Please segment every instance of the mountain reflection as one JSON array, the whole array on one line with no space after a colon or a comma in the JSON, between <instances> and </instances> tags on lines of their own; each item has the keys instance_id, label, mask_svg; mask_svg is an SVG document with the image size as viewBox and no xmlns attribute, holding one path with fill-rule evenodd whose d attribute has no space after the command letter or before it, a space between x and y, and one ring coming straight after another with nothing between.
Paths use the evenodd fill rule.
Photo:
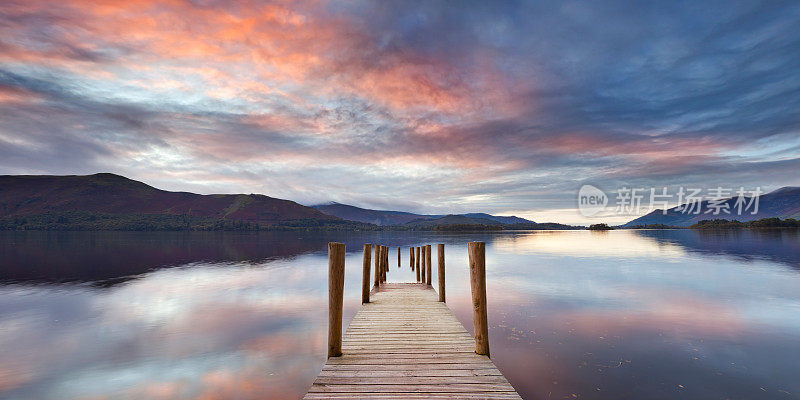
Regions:
<instances>
[{"instance_id":1,"label":"mountain reflection","mask_svg":"<svg viewBox=\"0 0 800 400\"><path fill-rule=\"evenodd\" d=\"M688 252L728 256L747 261L764 260L786 264L800 270L800 230L790 229L764 229L702 230L680 229L678 230L645 230L633 231L637 236L653 239L665 245L679 245Z\"/></svg>"},{"instance_id":2,"label":"mountain reflection","mask_svg":"<svg viewBox=\"0 0 800 400\"><path fill-rule=\"evenodd\" d=\"M0 282L34 282L41 283L105 281L112 284L158 268L183 265L198 262L245 262L254 263L290 257L324 249L326 244L323 237L311 235L300 240L295 237L273 232L263 232L256 234L244 234L221 232L4 232L0 241Z\"/></svg>"},{"instance_id":3,"label":"mountain reflection","mask_svg":"<svg viewBox=\"0 0 800 400\"><path fill-rule=\"evenodd\" d=\"M668 230L595 232L569 231L441 233L425 232L282 232L232 233L0 232L0 399L281 399L302 397L325 361L327 322L327 242L335 241L347 244L344 322L346 326L360 305L362 244L381 243L392 247L390 282L415 280L408 265L408 246L446 243L448 305L468 330L473 328L466 242L486 241L490 339L493 360L525 398L681 398L697 400L713 398L787 399L800 392L797 380L800 343L799 239L793 231L741 231L711 232ZM402 247L402 269L395 268L397 246Z\"/></svg>"}]
</instances>

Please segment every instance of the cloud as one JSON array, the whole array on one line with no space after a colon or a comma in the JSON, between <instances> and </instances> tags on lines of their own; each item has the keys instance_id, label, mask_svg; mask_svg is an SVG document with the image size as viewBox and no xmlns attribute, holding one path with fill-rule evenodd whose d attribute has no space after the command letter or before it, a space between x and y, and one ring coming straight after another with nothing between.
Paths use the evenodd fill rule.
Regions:
<instances>
[{"instance_id":1,"label":"cloud","mask_svg":"<svg viewBox=\"0 0 800 400\"><path fill-rule=\"evenodd\" d=\"M4 2L0 9L0 173L89 173L103 170L125 174L169 189L263 193L310 203L327 200L409 208L427 212L563 209L582 182L654 186L688 184L714 178L715 184L775 187L800 184L785 168L798 162L796 135L800 129L800 42L795 34L800 7L792 2L714 2L631 5L625 2L539 4L522 2L465 3L456 8L445 2L259 2L118 1L54 2L41 0Z\"/></svg>"}]
</instances>

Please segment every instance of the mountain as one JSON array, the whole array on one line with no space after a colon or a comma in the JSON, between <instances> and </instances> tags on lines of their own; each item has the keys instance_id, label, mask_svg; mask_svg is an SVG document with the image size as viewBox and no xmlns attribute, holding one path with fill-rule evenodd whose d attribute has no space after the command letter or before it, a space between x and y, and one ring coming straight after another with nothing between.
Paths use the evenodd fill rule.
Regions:
<instances>
[{"instance_id":1,"label":"mountain","mask_svg":"<svg viewBox=\"0 0 800 400\"><path fill-rule=\"evenodd\" d=\"M496 216L484 213L470 213L461 215L471 218L484 219L493 221L502 224L532 223L534 222L520 217L512 216Z\"/></svg>"},{"instance_id":2,"label":"mountain","mask_svg":"<svg viewBox=\"0 0 800 400\"><path fill-rule=\"evenodd\" d=\"M432 219L439 216L430 216L398 211L388 211L368 209L361 208L349 205L332 202L332 203L310 206L326 214L338 217L342 219L374 224L383 226L390 225L402 225L414 220L423 219Z\"/></svg>"},{"instance_id":3,"label":"mountain","mask_svg":"<svg viewBox=\"0 0 800 400\"><path fill-rule=\"evenodd\" d=\"M86 176L33 176L29 175L11 176L0 176L0 221L37 221L43 223L55 218L54 224L69 225L72 218L87 224L88 229L97 224L98 218L128 223L137 220L159 221L171 226L182 221L191 224L200 223L229 224L233 222L262 226L284 223L339 221L337 217L325 214L318 210L290 201L254 194L225 194L203 195L185 192L172 192L158 189L143 183L110 173L102 173Z\"/></svg>"},{"instance_id":4,"label":"mountain","mask_svg":"<svg viewBox=\"0 0 800 400\"><path fill-rule=\"evenodd\" d=\"M624 227L659 224L684 227L693 225L702 220L719 219L746 221L777 217L783 219L800 217L800 187L785 187L758 197L758 210L757 214L751 214L751 210L743 211L741 216L737 214L736 197L730 198L720 203L726 205L731 212L730 214L720 213L716 216L712 213L714 208L709 206L709 201L700 202L699 213L684 213L679 210L679 206L668 209L665 215L662 210L656 210L644 216L635 219L621 226ZM748 202L751 198L745 198Z\"/></svg>"},{"instance_id":5,"label":"mountain","mask_svg":"<svg viewBox=\"0 0 800 400\"><path fill-rule=\"evenodd\" d=\"M456 220L451 217L459 216L465 218L458 220L466 224L497 225L503 225L521 223L533 223L533 221L514 216L495 216L483 213L475 213L452 215L428 215L397 211L367 209L333 202L319 205L311 206L325 213L347 220L386 226L386 225L394 225L425 226L432 224L424 222L437 220L452 225L457 223L448 223Z\"/></svg>"},{"instance_id":6,"label":"mountain","mask_svg":"<svg viewBox=\"0 0 800 400\"><path fill-rule=\"evenodd\" d=\"M404 225L414 228L419 228L439 226L458 225L479 225L496 226L502 224L492 219L480 218L474 218L463 215L447 215L442 217L436 218L419 219L408 222Z\"/></svg>"}]
</instances>

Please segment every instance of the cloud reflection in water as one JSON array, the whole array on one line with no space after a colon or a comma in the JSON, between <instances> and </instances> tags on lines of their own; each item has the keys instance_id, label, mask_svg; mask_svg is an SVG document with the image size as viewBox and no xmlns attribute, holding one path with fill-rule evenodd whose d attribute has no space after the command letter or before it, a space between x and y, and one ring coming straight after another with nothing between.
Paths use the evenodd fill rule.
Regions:
<instances>
[{"instance_id":1,"label":"cloud reflection in water","mask_svg":"<svg viewBox=\"0 0 800 400\"><path fill-rule=\"evenodd\" d=\"M441 242L447 245L448 304L466 327L472 330L466 241L486 240L490 335L493 359L524 397L643 398L790 398L800 392L796 379L800 345L800 258L798 234L739 233L719 236L687 231L616 231L612 232L401 233L261 234L15 234L1 233L0 285L0 396L11 399L213 399L296 398L302 396L325 360L327 317L327 260L324 245L329 241L347 242L345 325L360 305L361 243L385 243L392 247L390 281L413 280L407 261L407 246ZM394 263L396 246L403 246L403 266L399 271ZM68 280L47 271L48 264L70 273Z\"/></svg>"}]
</instances>

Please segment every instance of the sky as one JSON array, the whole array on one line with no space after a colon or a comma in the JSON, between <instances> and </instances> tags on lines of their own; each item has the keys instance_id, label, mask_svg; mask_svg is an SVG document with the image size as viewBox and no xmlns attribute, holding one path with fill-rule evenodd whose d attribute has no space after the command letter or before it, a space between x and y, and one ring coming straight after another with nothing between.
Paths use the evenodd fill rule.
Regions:
<instances>
[{"instance_id":1,"label":"sky","mask_svg":"<svg viewBox=\"0 0 800 400\"><path fill-rule=\"evenodd\" d=\"M307 1L123 0L84 1L3 0L0 4L0 174L88 174L111 171L165 189L205 193L259 193L309 204L335 201L364 207L428 213L484 212L528 217L539 222L583 223L590 220L576 212L578 189L589 183L609 193L621 188L738 188L770 190L800 183L800 3L796 1L686 1L664 2L594 1ZM603 221L624 222L632 217L612 214Z\"/></svg>"}]
</instances>

